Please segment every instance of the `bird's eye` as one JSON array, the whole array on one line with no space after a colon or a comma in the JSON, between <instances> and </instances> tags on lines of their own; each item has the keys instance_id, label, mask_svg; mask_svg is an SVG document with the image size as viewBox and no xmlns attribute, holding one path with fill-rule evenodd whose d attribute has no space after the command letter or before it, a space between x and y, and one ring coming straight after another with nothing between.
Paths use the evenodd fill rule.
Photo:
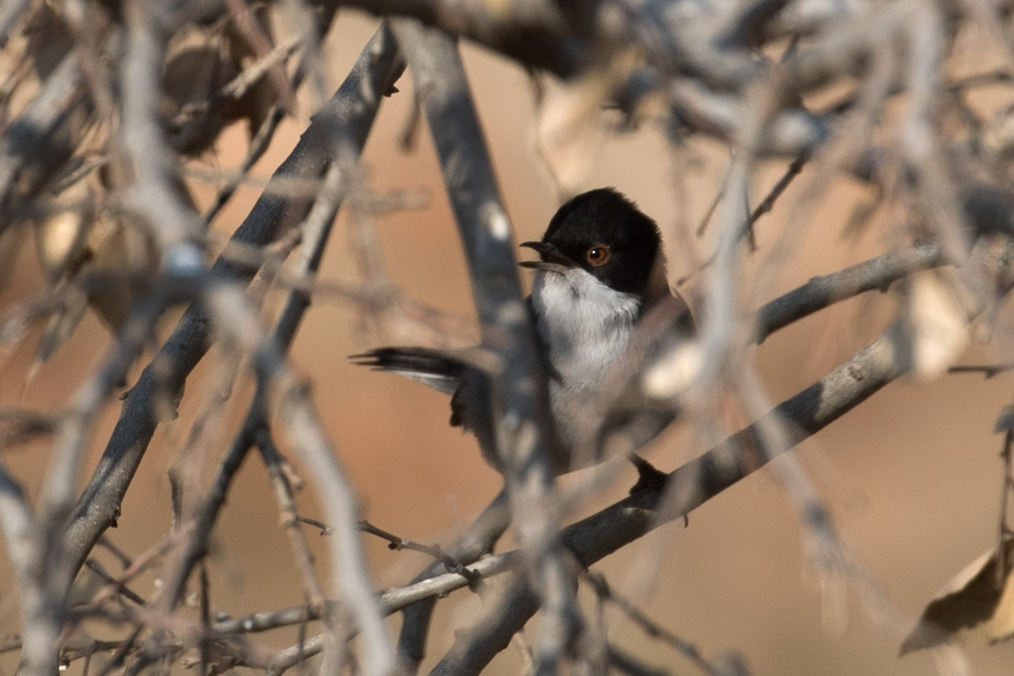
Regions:
<instances>
[{"instance_id":1,"label":"bird's eye","mask_svg":"<svg viewBox=\"0 0 1014 676\"><path fill-rule=\"evenodd\" d=\"M588 263L594 267L599 267L608 263L611 257L611 246L604 244L596 244L589 248L586 253L586 259Z\"/></svg>"}]
</instances>

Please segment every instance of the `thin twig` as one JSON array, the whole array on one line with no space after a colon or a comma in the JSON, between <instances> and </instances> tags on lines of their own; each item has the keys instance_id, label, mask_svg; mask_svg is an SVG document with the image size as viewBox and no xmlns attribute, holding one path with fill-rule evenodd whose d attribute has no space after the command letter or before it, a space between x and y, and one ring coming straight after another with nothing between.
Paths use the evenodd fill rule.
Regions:
<instances>
[{"instance_id":1,"label":"thin twig","mask_svg":"<svg viewBox=\"0 0 1014 676\"><path fill-rule=\"evenodd\" d=\"M770 212L777 200L789 186L794 179L798 176L809 159L809 155L800 155L791 162L782 176L770 190L764 198L754 209L751 213L749 219L751 237L752 239L753 226L763 215ZM752 243L752 247L756 246Z\"/></svg>"},{"instance_id":2,"label":"thin twig","mask_svg":"<svg viewBox=\"0 0 1014 676\"><path fill-rule=\"evenodd\" d=\"M1008 507L1012 491L1014 491L1014 427L1010 422L1011 410L1008 406L1001 414L1001 418L1006 428L1004 432L1004 440L1000 456L1002 460L1002 472L1003 476L997 538L997 556L996 589L1002 589L1006 578L1009 572L1007 566L1007 542L1013 532L1008 523Z\"/></svg>"},{"instance_id":3,"label":"thin twig","mask_svg":"<svg viewBox=\"0 0 1014 676\"><path fill-rule=\"evenodd\" d=\"M225 0L225 4L231 15L234 24L258 59L266 61L273 51L273 47L260 22L245 0ZM274 86L280 104L290 113L295 109L295 91L288 79L284 68L276 61L268 65L267 69L269 78Z\"/></svg>"},{"instance_id":4,"label":"thin twig","mask_svg":"<svg viewBox=\"0 0 1014 676\"><path fill-rule=\"evenodd\" d=\"M331 527L325 523L315 519L301 515L297 515L296 518L298 522L307 524L319 528L321 536L328 536L333 534L333 531Z\"/></svg>"},{"instance_id":5,"label":"thin twig","mask_svg":"<svg viewBox=\"0 0 1014 676\"><path fill-rule=\"evenodd\" d=\"M146 605L147 601L142 597L111 575L96 561L88 558L85 565L93 572L108 584L114 587L119 594L140 606Z\"/></svg>"},{"instance_id":6,"label":"thin twig","mask_svg":"<svg viewBox=\"0 0 1014 676\"><path fill-rule=\"evenodd\" d=\"M462 562L447 554L438 545L424 545L394 535L377 527L365 520L360 520L359 527L362 531L381 538L388 542L389 549L397 551L406 550L415 551L426 554L443 564L449 572L460 574L472 583L478 582L482 577L466 567Z\"/></svg>"},{"instance_id":7,"label":"thin twig","mask_svg":"<svg viewBox=\"0 0 1014 676\"><path fill-rule=\"evenodd\" d=\"M66 589L85 556L102 532L113 523L126 489L159 423L156 407L160 392L167 391L174 397L181 391L185 378L207 351L211 327L202 311L196 307L188 310L169 339L132 389L97 468L80 500L66 535L69 574L58 582ZM361 150L380 102L379 95L386 91L400 75L402 67L393 44L382 28L369 44L351 73L325 109L320 112L289 157L279 168L274 176L283 180L289 176L317 177L338 152L334 140L335 129L341 129L350 141L346 150ZM260 198L232 239L254 246L266 244L301 220L312 204L306 199L287 200L272 196ZM239 280L249 280L256 271L248 266L219 262L213 269ZM362 98L368 92L377 93L378 97L368 101ZM361 107L349 104L350 100L362 101Z\"/></svg>"},{"instance_id":8,"label":"thin twig","mask_svg":"<svg viewBox=\"0 0 1014 676\"><path fill-rule=\"evenodd\" d=\"M710 676L720 676L721 672L705 659L696 645L681 638L652 620L629 601L618 595L613 591L604 576L598 573L586 572L582 577L591 584L597 596L601 599L612 603L618 608L650 637L659 639L670 646L686 658L704 673Z\"/></svg>"},{"instance_id":9,"label":"thin twig","mask_svg":"<svg viewBox=\"0 0 1014 676\"><path fill-rule=\"evenodd\" d=\"M310 607L317 608L323 605L325 597L324 590L314 567L314 559L303 531L297 524L304 519L299 517L292 490L283 467L283 458L266 428L259 428L256 437L256 444L267 470L282 517L281 525L288 535L295 560L303 581L303 587Z\"/></svg>"},{"instance_id":10,"label":"thin twig","mask_svg":"<svg viewBox=\"0 0 1014 676\"><path fill-rule=\"evenodd\" d=\"M956 374L963 373L982 373L985 379L990 379L998 375L1014 370L1014 363L1003 363L990 365L989 364L977 365L955 365L948 368L948 372Z\"/></svg>"},{"instance_id":11,"label":"thin twig","mask_svg":"<svg viewBox=\"0 0 1014 676\"><path fill-rule=\"evenodd\" d=\"M248 176L253 167L266 151L278 128L288 111L280 102L276 102L271 107L251 139L246 155L237 171L217 192L213 202L202 215L202 224L207 228L215 217L228 202ZM298 90L307 72L307 57L303 56L291 78L291 90ZM327 12L324 19L317 28L319 34L312 42L318 42L320 37L329 29L335 12Z\"/></svg>"}]
</instances>

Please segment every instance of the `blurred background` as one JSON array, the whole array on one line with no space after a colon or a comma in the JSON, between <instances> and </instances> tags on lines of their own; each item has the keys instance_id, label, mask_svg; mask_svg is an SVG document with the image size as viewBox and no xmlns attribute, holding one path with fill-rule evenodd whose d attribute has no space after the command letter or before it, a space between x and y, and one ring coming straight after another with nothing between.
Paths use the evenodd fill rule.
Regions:
<instances>
[{"instance_id":1,"label":"blurred background","mask_svg":"<svg viewBox=\"0 0 1014 676\"><path fill-rule=\"evenodd\" d=\"M1012 644L898 656L899 645L925 605L946 581L995 542L1001 493L1001 436L991 432L999 412L1011 399L1011 376L945 375L931 382L904 381L893 384L794 451L870 578L866 585L844 586L813 569L799 514L769 466L692 512L687 526L672 523L593 567L658 623L698 646L707 659L737 650L755 675L927 674L944 662L984 675L1010 674L1014 656ZM480 458L474 440L448 425L448 398L404 379L350 366L347 355L405 338L380 331L361 306L327 291L318 294L292 350L295 363L311 384L320 413L359 492L363 516L380 527L416 542L447 544L497 493L501 479ZM413 151L401 152L396 141L411 114L412 80L407 74L383 106L362 160L368 185L379 197L393 192L419 197L420 208L372 215L391 280L423 302L450 314L473 317L467 274L428 132L423 125ZM695 240L695 254L676 250L677 232L696 230L720 190L728 157L724 147L696 142L675 156L658 124L648 117L632 129L603 134L597 151L586 154L583 187L615 186L657 220L666 236L672 280L691 274L690 262L711 255L710 230ZM299 580L260 459L250 455L219 523L209 569L214 610L234 616L303 602ZM539 238L560 201L536 147L537 103L529 75L495 55L465 44L463 53L517 242ZM881 333L897 306L891 292L852 299L780 331L750 354L774 402L806 387ZM870 197L863 185L844 181L829 186L803 224L792 221L791 192L757 225L758 260L763 260L786 227L799 227L796 248L768 288L756 291L765 301L810 279L870 257L889 247L876 230L844 234L854 208ZM160 429L124 502L120 524L106 536L134 556L156 544L170 526L168 471L207 395L201 386L214 376L214 350L189 380L179 419ZM0 405L57 410L112 345L104 326L90 314L73 338L23 387L35 345L30 339L9 356L0 375ZM351 11L340 15L325 47L327 94L337 87L377 24ZM692 665L612 611L606 616L613 640L646 662L675 673L694 673ZM440 603L425 669L451 645L454 631L483 606L481 598L461 590ZM378 540L368 545L377 582L382 588L405 584L428 560L418 553L390 551ZM350 217L344 209L320 278L326 282L357 282ZM266 179L291 149L317 103L311 90L253 174ZM678 432L654 445L647 455L668 471L710 447L709 440ZM46 466L46 443L3 452L5 460L33 492ZM2 301L9 303L36 289L39 270L31 245L22 247ZM17 595L6 559L0 566L0 633L17 632ZM240 163L247 133L237 126L227 132L236 141L193 165L226 170ZM259 189L244 188L217 226L226 237L248 211ZM495 660L489 674L515 674L523 667L522 650L514 644ZM114 401L95 431L90 471L120 410ZM784 171L784 164L770 163L750 200L756 204ZM971 347L959 363L1001 361L994 344ZM266 646L285 647L296 639L295 628L255 637ZM190 183L199 205L208 204L218 184L192 177ZM319 516L310 476L299 503L306 516ZM251 389L249 380L234 393L233 412L240 415ZM620 499L634 480L632 471L620 477L608 498ZM133 585L145 597L159 584L154 572ZM0 656L0 673L13 674L17 654ZM320 538L311 537L322 566L327 561ZM95 636L116 632L99 624L87 628ZM692 297L701 276L694 276L683 289ZM229 420L222 420L222 447L229 437ZM212 469L217 448L203 461ZM574 519L597 509L589 503ZM497 550L512 548L509 534Z\"/></svg>"}]
</instances>

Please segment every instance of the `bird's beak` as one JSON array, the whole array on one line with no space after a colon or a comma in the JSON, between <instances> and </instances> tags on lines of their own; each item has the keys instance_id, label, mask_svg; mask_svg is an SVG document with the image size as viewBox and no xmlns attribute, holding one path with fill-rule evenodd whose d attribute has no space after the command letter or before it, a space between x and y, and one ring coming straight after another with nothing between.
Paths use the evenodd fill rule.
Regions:
<instances>
[{"instance_id":1,"label":"bird's beak","mask_svg":"<svg viewBox=\"0 0 1014 676\"><path fill-rule=\"evenodd\" d=\"M552 272L563 273L572 268L576 267L576 263L572 260L563 254L554 246L544 242L536 241L522 242L520 246L533 249L540 254L541 260L519 262L519 266L540 270Z\"/></svg>"}]
</instances>

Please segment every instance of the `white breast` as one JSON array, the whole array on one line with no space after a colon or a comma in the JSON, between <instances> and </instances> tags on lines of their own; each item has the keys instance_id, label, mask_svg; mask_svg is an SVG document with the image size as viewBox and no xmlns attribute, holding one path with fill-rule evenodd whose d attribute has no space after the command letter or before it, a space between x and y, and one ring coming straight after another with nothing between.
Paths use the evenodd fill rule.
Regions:
<instances>
[{"instance_id":1,"label":"white breast","mask_svg":"<svg viewBox=\"0 0 1014 676\"><path fill-rule=\"evenodd\" d=\"M574 442L575 419L598 394L614 366L626 353L639 311L639 300L635 296L613 290L582 269L573 267L563 274L538 270L533 281L532 300L538 322L539 333L548 350L553 372L550 382L550 392L554 417L563 442L568 445Z\"/></svg>"}]
</instances>

